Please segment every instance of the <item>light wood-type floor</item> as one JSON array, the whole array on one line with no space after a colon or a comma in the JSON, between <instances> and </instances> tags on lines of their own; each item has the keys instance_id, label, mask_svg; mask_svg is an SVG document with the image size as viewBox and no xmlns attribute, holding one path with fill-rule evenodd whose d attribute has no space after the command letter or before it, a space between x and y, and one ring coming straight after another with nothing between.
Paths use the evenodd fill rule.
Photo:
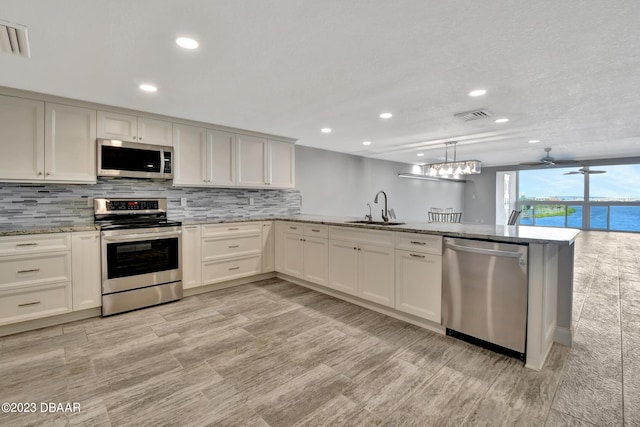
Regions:
<instances>
[{"instance_id":1,"label":"light wood-type floor","mask_svg":"<svg viewBox=\"0 0 640 427\"><path fill-rule=\"evenodd\" d=\"M183 299L179 302L106 318L97 318L0 338L0 402L37 402L72 403L81 403L80 413L0 414L0 426L43 425L134 426L189 425L241 426L352 426L397 425L423 426L496 425L515 426L640 425L640 279L639 268L640 234L582 232L576 247L575 304L575 344L571 349L555 344L542 372L525 369L520 362L358 307L290 283L274 279Z\"/></svg>"}]
</instances>

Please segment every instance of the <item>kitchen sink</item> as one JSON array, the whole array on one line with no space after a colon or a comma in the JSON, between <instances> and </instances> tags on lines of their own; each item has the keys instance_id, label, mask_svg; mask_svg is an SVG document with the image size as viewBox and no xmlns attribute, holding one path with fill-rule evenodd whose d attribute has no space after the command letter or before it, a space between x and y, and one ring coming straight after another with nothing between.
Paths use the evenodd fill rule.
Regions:
<instances>
[{"instance_id":1,"label":"kitchen sink","mask_svg":"<svg viewBox=\"0 0 640 427\"><path fill-rule=\"evenodd\" d=\"M360 224L381 225L385 225L390 226L395 225L399 225L406 224L403 222L393 222L375 221L361 220L357 220L355 221L348 221L345 223L356 224Z\"/></svg>"}]
</instances>

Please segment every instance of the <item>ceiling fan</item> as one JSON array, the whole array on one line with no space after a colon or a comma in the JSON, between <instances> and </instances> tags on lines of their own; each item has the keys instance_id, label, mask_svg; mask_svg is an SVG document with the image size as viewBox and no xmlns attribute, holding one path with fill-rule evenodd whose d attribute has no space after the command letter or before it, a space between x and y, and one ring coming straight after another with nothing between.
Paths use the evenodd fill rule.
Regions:
<instances>
[{"instance_id":1,"label":"ceiling fan","mask_svg":"<svg viewBox=\"0 0 640 427\"><path fill-rule=\"evenodd\" d=\"M540 161L534 162L526 162L520 163L520 165L529 166L543 166L547 167L551 166L569 164L574 164L579 162L572 160L556 160L550 156L550 152L553 148L548 147L543 150L546 152L546 156L540 159Z\"/></svg>"},{"instance_id":2,"label":"ceiling fan","mask_svg":"<svg viewBox=\"0 0 640 427\"><path fill-rule=\"evenodd\" d=\"M564 175L581 174L600 174L605 173L608 171L599 170L595 170L587 169L583 167L584 168L581 168L576 171L572 171L565 173L564 174Z\"/></svg>"}]
</instances>

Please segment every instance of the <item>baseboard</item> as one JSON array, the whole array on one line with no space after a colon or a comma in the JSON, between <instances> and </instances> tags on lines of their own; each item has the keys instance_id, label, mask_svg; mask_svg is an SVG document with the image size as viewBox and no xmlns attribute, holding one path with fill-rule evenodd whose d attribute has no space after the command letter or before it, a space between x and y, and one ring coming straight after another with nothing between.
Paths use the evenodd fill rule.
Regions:
<instances>
[{"instance_id":1,"label":"baseboard","mask_svg":"<svg viewBox=\"0 0 640 427\"><path fill-rule=\"evenodd\" d=\"M554 337L554 341L560 344L570 347L572 344L572 336L573 334L571 329L566 327L556 326Z\"/></svg>"},{"instance_id":2,"label":"baseboard","mask_svg":"<svg viewBox=\"0 0 640 427\"><path fill-rule=\"evenodd\" d=\"M334 297L351 303L388 316L429 330L440 334L445 335L446 330L443 326L419 317L404 313L391 308L367 301L357 297L300 279L279 272L275 274L279 278L293 283Z\"/></svg>"},{"instance_id":3,"label":"baseboard","mask_svg":"<svg viewBox=\"0 0 640 427\"><path fill-rule=\"evenodd\" d=\"M47 327L54 326L75 321L82 320L89 318L101 316L101 306L89 309L38 319L7 325L0 327L0 337Z\"/></svg>"}]
</instances>

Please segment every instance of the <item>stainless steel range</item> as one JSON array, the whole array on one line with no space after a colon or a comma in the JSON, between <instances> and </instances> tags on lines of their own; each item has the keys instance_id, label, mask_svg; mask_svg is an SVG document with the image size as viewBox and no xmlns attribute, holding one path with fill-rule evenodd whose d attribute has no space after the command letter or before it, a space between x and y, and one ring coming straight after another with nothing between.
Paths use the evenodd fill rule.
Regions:
<instances>
[{"instance_id":1,"label":"stainless steel range","mask_svg":"<svg viewBox=\"0 0 640 427\"><path fill-rule=\"evenodd\" d=\"M176 300L182 299L181 236L181 223L167 220L167 198L95 198L94 202L95 222L101 226L102 300L102 315L105 316Z\"/></svg>"}]
</instances>

